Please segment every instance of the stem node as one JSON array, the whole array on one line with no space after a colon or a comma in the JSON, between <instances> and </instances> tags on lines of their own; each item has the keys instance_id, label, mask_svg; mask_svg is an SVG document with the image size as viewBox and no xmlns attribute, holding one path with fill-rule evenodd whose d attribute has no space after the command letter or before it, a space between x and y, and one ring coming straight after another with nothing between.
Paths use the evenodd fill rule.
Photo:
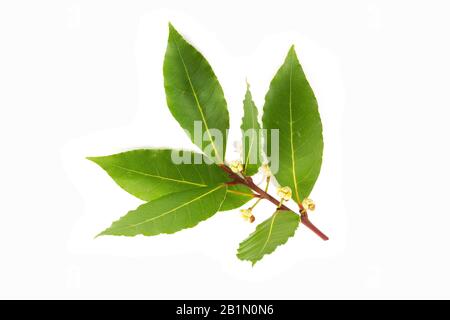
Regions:
<instances>
[{"instance_id":1,"label":"stem node","mask_svg":"<svg viewBox=\"0 0 450 320\"><path fill-rule=\"evenodd\" d=\"M251 177L244 176L244 178L235 173L228 167L224 163L219 165L233 180L230 182L233 184L242 184L247 186L251 189L256 193L255 197L262 199L266 199L276 205L279 209L283 210L292 211L281 202L276 199L267 192L267 187L264 191L256 185L253 181ZM300 202L299 206L300 210L300 214L299 214L301 222L304 225L318 236L323 240L329 240L329 238L314 225L309 219L306 210Z\"/></svg>"}]
</instances>

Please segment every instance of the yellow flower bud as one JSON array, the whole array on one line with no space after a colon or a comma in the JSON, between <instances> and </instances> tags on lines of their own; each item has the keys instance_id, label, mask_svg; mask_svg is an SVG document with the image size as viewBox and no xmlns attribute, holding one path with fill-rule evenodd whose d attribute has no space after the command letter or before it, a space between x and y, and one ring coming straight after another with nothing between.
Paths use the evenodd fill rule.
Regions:
<instances>
[{"instance_id":1,"label":"yellow flower bud","mask_svg":"<svg viewBox=\"0 0 450 320\"><path fill-rule=\"evenodd\" d=\"M286 201L290 200L292 196L292 192L290 188L291 187L286 186L285 187L281 187L277 189L277 195L282 199Z\"/></svg>"},{"instance_id":2,"label":"yellow flower bud","mask_svg":"<svg viewBox=\"0 0 450 320\"><path fill-rule=\"evenodd\" d=\"M250 209L242 209L240 210L242 217L249 219L247 218L250 218L252 215L252 210Z\"/></svg>"},{"instance_id":3,"label":"yellow flower bud","mask_svg":"<svg viewBox=\"0 0 450 320\"><path fill-rule=\"evenodd\" d=\"M251 223L255 221L255 218L253 214L252 215L252 211L249 207L249 209L242 209L240 210L242 218L245 220L250 222Z\"/></svg>"},{"instance_id":4,"label":"yellow flower bud","mask_svg":"<svg viewBox=\"0 0 450 320\"><path fill-rule=\"evenodd\" d=\"M239 173L243 171L243 166L241 162L242 161L236 160L230 162L230 169L235 173Z\"/></svg>"},{"instance_id":5,"label":"yellow flower bud","mask_svg":"<svg viewBox=\"0 0 450 320\"><path fill-rule=\"evenodd\" d=\"M315 207L315 204L313 200L308 198L306 198L302 201L302 205L306 208L311 211L314 211Z\"/></svg>"}]
</instances>

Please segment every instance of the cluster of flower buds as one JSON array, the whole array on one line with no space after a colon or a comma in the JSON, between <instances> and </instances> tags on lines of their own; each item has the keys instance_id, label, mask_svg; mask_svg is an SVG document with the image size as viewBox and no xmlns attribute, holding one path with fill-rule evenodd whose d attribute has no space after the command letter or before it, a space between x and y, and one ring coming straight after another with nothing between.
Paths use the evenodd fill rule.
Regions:
<instances>
[{"instance_id":1,"label":"cluster of flower buds","mask_svg":"<svg viewBox=\"0 0 450 320\"><path fill-rule=\"evenodd\" d=\"M233 160L235 161L231 161L229 165L230 169L235 173L239 173L243 171L243 166L242 162L238 160Z\"/></svg>"},{"instance_id":2,"label":"cluster of flower buds","mask_svg":"<svg viewBox=\"0 0 450 320\"><path fill-rule=\"evenodd\" d=\"M245 220L251 222L249 223L253 223L255 220L255 218L252 212L252 209L240 209L241 215L244 219Z\"/></svg>"},{"instance_id":3,"label":"cluster of flower buds","mask_svg":"<svg viewBox=\"0 0 450 320\"><path fill-rule=\"evenodd\" d=\"M291 187L285 186L283 187L279 187L277 190L277 194L281 199L285 201L289 201L290 200L292 196L292 192L290 188Z\"/></svg>"}]
</instances>

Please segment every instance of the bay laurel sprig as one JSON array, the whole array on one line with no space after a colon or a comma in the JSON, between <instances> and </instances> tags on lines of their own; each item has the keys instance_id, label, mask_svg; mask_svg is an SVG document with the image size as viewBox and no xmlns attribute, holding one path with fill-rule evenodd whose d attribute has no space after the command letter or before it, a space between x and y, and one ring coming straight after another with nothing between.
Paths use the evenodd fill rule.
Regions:
<instances>
[{"instance_id":1,"label":"bay laurel sprig","mask_svg":"<svg viewBox=\"0 0 450 320\"><path fill-rule=\"evenodd\" d=\"M317 101L300 64L294 46L290 48L284 61L272 80L265 98L261 124L259 117L259 111L253 99L248 81L243 102L243 115L241 123L243 152L238 160L226 161L227 134L230 127L227 103L221 85L208 60L177 31L173 25L169 23L169 34L163 67L164 85L168 109L174 118L196 146L200 148L200 152L168 149L139 149L111 155L87 158L102 168L124 190L145 202L116 221L97 236L125 236L171 234L195 226L219 212L239 209L243 219L251 223L258 222L254 232L239 244L237 255L238 259L250 261L253 265L285 243L294 235L299 225L303 225L325 241L329 238L311 222L308 215L316 206L309 196L318 178L322 162L323 147L322 126ZM260 223L254 214L256 206L264 200L274 204L274 210L269 218ZM259 172L264 177L265 187L259 187L251 177ZM278 184L275 197L268 192L270 183ZM276 139L270 135L262 137L261 132L277 132ZM197 140L197 128L201 128L204 139ZM289 209L288 203L297 205L298 210Z\"/></svg>"}]
</instances>

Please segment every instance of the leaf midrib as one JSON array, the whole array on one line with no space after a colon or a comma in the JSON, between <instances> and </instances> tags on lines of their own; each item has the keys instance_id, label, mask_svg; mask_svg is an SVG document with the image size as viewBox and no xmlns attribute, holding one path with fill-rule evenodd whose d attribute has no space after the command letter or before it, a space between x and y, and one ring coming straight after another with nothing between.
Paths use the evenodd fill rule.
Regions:
<instances>
[{"instance_id":1,"label":"leaf midrib","mask_svg":"<svg viewBox=\"0 0 450 320\"><path fill-rule=\"evenodd\" d=\"M255 137L252 134L252 140L251 138L249 149L247 150L247 154L244 167L245 171L247 170L248 164L249 159ZM254 107L252 103L252 99L250 97L250 105L251 113L252 129L255 129L256 123L255 125Z\"/></svg>"},{"instance_id":2,"label":"leaf midrib","mask_svg":"<svg viewBox=\"0 0 450 320\"><path fill-rule=\"evenodd\" d=\"M123 228L120 229L126 229L133 228L160 218L167 215L168 214L178 210L181 208L186 206L216 191L219 189L224 187L226 185L219 185L219 186L191 200L165 212L155 217L150 218L143 221L139 223L127 226Z\"/></svg>"},{"instance_id":3,"label":"leaf midrib","mask_svg":"<svg viewBox=\"0 0 450 320\"><path fill-rule=\"evenodd\" d=\"M292 108L292 77L293 61L293 57L291 52L290 58L290 62L289 83L289 118L290 136L291 156L292 168L292 172L294 183L294 189L296 198L298 203L301 203L300 198L299 196L297 182L295 166L294 146L293 141L293 129Z\"/></svg>"},{"instance_id":4,"label":"leaf midrib","mask_svg":"<svg viewBox=\"0 0 450 320\"><path fill-rule=\"evenodd\" d=\"M151 174L135 170L120 166L121 165L112 164L111 166L130 172L138 174L145 176L156 178L163 180L172 181L174 182L187 184L192 185L199 187L205 187L208 185L193 182L185 180L180 180L172 178L156 175Z\"/></svg>"},{"instance_id":5,"label":"leaf midrib","mask_svg":"<svg viewBox=\"0 0 450 320\"><path fill-rule=\"evenodd\" d=\"M252 198L254 197L254 195L250 193L247 193L234 190L227 190L227 193L230 193L238 195L245 196Z\"/></svg>"},{"instance_id":6,"label":"leaf midrib","mask_svg":"<svg viewBox=\"0 0 450 320\"><path fill-rule=\"evenodd\" d=\"M217 160L221 163L223 161L219 158L219 154L216 147L211 135L208 124L207 123L204 115L203 110L200 104L197 94L195 90L188 70L183 57L181 53L176 39L174 37L174 43L183 66L185 72L196 103L196 104L201 116L203 124L205 125L205 128L212 146L215 152L215 156Z\"/></svg>"},{"instance_id":7,"label":"leaf midrib","mask_svg":"<svg viewBox=\"0 0 450 320\"><path fill-rule=\"evenodd\" d=\"M276 218L278 214L278 212L276 212L273 217L271 221L270 227L269 230L268 236L262 248L259 253L260 255L263 252L267 245L269 241L272 234L273 226Z\"/></svg>"}]
</instances>

